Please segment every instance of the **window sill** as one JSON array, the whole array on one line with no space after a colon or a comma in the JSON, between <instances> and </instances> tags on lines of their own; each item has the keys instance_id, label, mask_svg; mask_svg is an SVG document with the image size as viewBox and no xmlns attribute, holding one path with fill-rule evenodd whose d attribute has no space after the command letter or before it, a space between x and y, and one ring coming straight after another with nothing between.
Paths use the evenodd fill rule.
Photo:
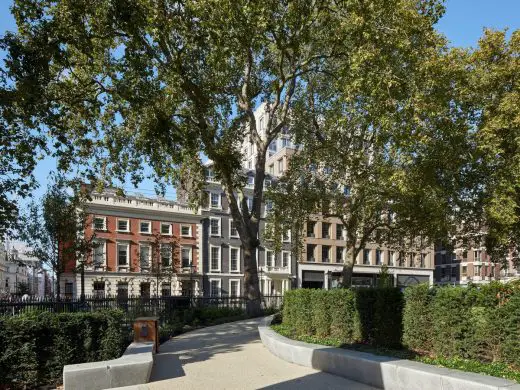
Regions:
<instances>
[{"instance_id":1,"label":"window sill","mask_svg":"<svg viewBox=\"0 0 520 390\"><path fill-rule=\"evenodd\" d=\"M130 233L130 231L128 230L114 230L118 233Z\"/></svg>"}]
</instances>

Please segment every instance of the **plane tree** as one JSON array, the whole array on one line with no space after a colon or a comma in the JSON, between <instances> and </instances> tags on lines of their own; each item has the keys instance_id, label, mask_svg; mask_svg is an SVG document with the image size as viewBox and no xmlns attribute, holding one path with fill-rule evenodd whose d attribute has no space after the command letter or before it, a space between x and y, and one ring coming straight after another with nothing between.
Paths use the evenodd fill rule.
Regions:
<instances>
[{"instance_id":1,"label":"plane tree","mask_svg":"<svg viewBox=\"0 0 520 390\"><path fill-rule=\"evenodd\" d=\"M298 0L294 1L139 0L57 1L16 0L12 9L19 31L5 35L1 42L7 53L5 65L9 88L19 101L27 102L33 114L24 126L37 133L43 132L51 138L62 168L78 165L84 168L84 174L102 184L129 178L135 185L150 173L161 191L168 183L188 192L192 205L200 202L204 179L201 155L211 159L216 175L230 204L230 210L242 243L244 259L244 289L250 313L259 310L260 298L256 259L264 186L266 153L269 145L299 110L293 110L296 97L314 93L308 90L310 77L317 76L322 84L338 79L357 96L369 95L375 90L385 94L397 80L393 65L407 63L431 46L436 38L433 27L443 11L441 0L369 1ZM257 151L252 208L250 212L243 191L246 181L241 168L242 146L246 141L254 144ZM263 101L267 118L264 129L259 129L253 110ZM380 71L370 83L359 70L372 66Z\"/></svg>"}]
</instances>

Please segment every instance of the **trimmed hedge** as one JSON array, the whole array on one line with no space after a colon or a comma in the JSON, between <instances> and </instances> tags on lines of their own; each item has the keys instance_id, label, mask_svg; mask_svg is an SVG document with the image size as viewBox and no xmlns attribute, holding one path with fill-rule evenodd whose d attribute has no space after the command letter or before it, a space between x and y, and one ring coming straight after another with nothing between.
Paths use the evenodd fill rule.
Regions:
<instances>
[{"instance_id":1,"label":"trimmed hedge","mask_svg":"<svg viewBox=\"0 0 520 390\"><path fill-rule=\"evenodd\" d=\"M121 356L128 343L128 339L123 328L123 313L119 311L102 311L91 313L63 313L57 314L45 312L29 314L11 317L0 317L0 377L3 383L10 383L15 387L33 387L49 384L61 383L63 365L113 359Z\"/></svg>"},{"instance_id":2,"label":"trimmed hedge","mask_svg":"<svg viewBox=\"0 0 520 390\"><path fill-rule=\"evenodd\" d=\"M336 346L348 344L367 344L371 346L413 355L434 360L443 359L460 362L473 362L477 365L492 362L497 367L507 366L520 372L520 282L503 283L493 282L487 285L462 287L431 287L425 284L407 287L403 295L397 288L314 290L304 289L287 291L284 296L283 321L279 328L296 339Z\"/></svg>"},{"instance_id":3,"label":"trimmed hedge","mask_svg":"<svg viewBox=\"0 0 520 390\"><path fill-rule=\"evenodd\" d=\"M494 282L487 285L462 287L431 287L421 285L408 287L405 292L406 302L403 321L403 339L405 346L412 350L438 357L470 359L485 362L503 362L520 368L520 284Z\"/></svg>"},{"instance_id":4,"label":"trimmed hedge","mask_svg":"<svg viewBox=\"0 0 520 390\"><path fill-rule=\"evenodd\" d=\"M419 284L405 289L404 294L406 304L403 311L403 344L413 350L424 351L428 351L432 350L432 340L431 336L433 331L433 326L431 308L430 302L433 298L435 290L430 288L428 284Z\"/></svg>"},{"instance_id":5,"label":"trimmed hedge","mask_svg":"<svg viewBox=\"0 0 520 390\"><path fill-rule=\"evenodd\" d=\"M327 290L299 289L286 292L284 296L283 324L291 329L298 336L315 336L319 338L334 338L343 343L365 342L369 344L390 347L400 346L403 299L401 292L395 288L380 288L352 290L343 289Z\"/></svg>"}]
</instances>

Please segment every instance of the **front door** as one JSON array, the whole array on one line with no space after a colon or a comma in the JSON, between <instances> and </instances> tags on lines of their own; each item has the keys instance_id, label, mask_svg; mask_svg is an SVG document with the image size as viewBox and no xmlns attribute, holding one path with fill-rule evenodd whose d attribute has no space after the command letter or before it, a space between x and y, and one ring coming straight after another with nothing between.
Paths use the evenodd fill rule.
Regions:
<instances>
[{"instance_id":1,"label":"front door","mask_svg":"<svg viewBox=\"0 0 520 390\"><path fill-rule=\"evenodd\" d=\"M140 288L141 297L145 298L149 298L150 296L150 283L148 282L144 282L146 283L141 283Z\"/></svg>"}]
</instances>

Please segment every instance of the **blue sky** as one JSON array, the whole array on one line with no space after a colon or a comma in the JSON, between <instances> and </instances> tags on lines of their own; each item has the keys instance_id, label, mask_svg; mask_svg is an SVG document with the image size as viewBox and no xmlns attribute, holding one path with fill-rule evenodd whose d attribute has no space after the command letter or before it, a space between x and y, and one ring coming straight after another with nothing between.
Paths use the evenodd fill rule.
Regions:
<instances>
[{"instance_id":1,"label":"blue sky","mask_svg":"<svg viewBox=\"0 0 520 390\"><path fill-rule=\"evenodd\" d=\"M510 32L520 28L520 0L446 0L446 13L437 25L437 29L445 35L453 46L475 47L484 28L504 29L508 27ZM7 31L14 31L16 27L14 20L9 10L12 0L0 0L0 36ZM48 175L56 166L55 161L49 158L40 162L35 173L41 187L34 194L40 196L45 190ZM141 192L145 195L153 195L153 184L149 182L143 182L136 191ZM165 196L172 197L175 193L171 189ZM124 189L131 189L130 183Z\"/></svg>"}]
</instances>

